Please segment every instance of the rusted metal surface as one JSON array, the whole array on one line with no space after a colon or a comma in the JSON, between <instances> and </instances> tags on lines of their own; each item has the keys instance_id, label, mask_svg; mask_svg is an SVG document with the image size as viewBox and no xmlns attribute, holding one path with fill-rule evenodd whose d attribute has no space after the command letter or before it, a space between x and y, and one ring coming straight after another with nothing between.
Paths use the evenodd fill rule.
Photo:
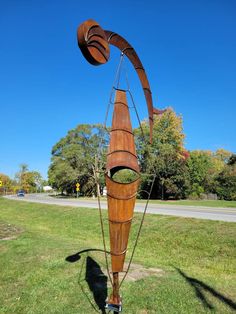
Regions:
<instances>
[{"instance_id":1,"label":"rusted metal surface","mask_svg":"<svg viewBox=\"0 0 236 314\"><path fill-rule=\"evenodd\" d=\"M96 21L91 19L86 21L79 26L77 35L78 39L78 43L81 50L83 54L87 61L94 65L98 65L106 63L109 59L110 53L109 44L116 46L120 51L126 55L131 62L135 69L139 77L144 93L147 105L149 117L150 133L150 142L152 142L153 124L153 115L162 113L163 111L153 107L152 95L148 79L144 68L136 52L132 46L121 36L116 33L106 30L104 31Z\"/></svg>"},{"instance_id":2,"label":"rusted metal surface","mask_svg":"<svg viewBox=\"0 0 236 314\"><path fill-rule=\"evenodd\" d=\"M109 147L107 155L106 176L108 211L110 242L111 264L113 281L112 284L113 288L111 296L107 303L109 309L119 312L121 311L121 299L119 293L119 272L123 272L124 263L128 244L129 236L133 215L137 191L140 183L139 174L139 166L136 153L134 138L126 95L126 91L118 89L116 92ZM126 55L134 67L139 77L144 93L148 109L150 130L150 142L152 141L153 123L153 115L162 113L164 111L153 108L152 95L148 79L143 66L137 54L134 49L126 40L116 33L109 31L104 31L96 21L88 20L78 27L78 44L83 54L87 61L94 65L98 65L106 63L109 59L110 53L109 44L116 46L122 53ZM122 169L132 170L137 175L133 182L126 183L116 182L115 175Z\"/></svg>"},{"instance_id":3,"label":"rusted metal surface","mask_svg":"<svg viewBox=\"0 0 236 314\"><path fill-rule=\"evenodd\" d=\"M134 136L132 132L132 128L130 118L128 104L127 106L126 92L121 90L117 90L116 95L112 123L112 128L110 134L110 142L107 157L106 172L112 172L111 175L113 175L113 172L117 170L117 168L127 168L139 172L139 169L134 141Z\"/></svg>"},{"instance_id":4,"label":"rusted metal surface","mask_svg":"<svg viewBox=\"0 0 236 314\"><path fill-rule=\"evenodd\" d=\"M106 182L108 194L107 193L108 205L108 213L110 236L110 248L112 267L112 272L122 272L124 264L125 256L127 248L131 223L133 218L133 214L135 203L137 190L139 185L139 179L138 179L131 183L118 183L113 181L106 175Z\"/></svg>"},{"instance_id":5,"label":"rusted metal surface","mask_svg":"<svg viewBox=\"0 0 236 314\"><path fill-rule=\"evenodd\" d=\"M130 118L129 110L126 97L126 92L118 89L116 92L109 147L107 156L106 177L108 211L110 242L111 265L113 276L113 291L108 303L117 305L120 304L119 290L118 287L119 278L118 273L123 271L124 262L127 249L130 229L132 221L137 191L140 182L139 178L129 183L121 183L113 180L113 176L121 169L127 169L132 170L139 174L139 168Z\"/></svg>"},{"instance_id":6,"label":"rusted metal surface","mask_svg":"<svg viewBox=\"0 0 236 314\"><path fill-rule=\"evenodd\" d=\"M149 117L150 133L150 142L152 142L153 128L153 114L158 114L163 112L159 110L154 108L153 105L152 95L148 79L144 68L134 48L122 37L118 34L110 31L105 31L106 36L109 43L115 46L120 50L126 55L133 65L139 77L144 93L147 105Z\"/></svg>"},{"instance_id":7,"label":"rusted metal surface","mask_svg":"<svg viewBox=\"0 0 236 314\"><path fill-rule=\"evenodd\" d=\"M83 54L87 61L94 65L105 64L108 60L110 55L110 51L106 36L104 30L100 27L98 23L92 20L87 20L79 26L77 33L78 43L81 50Z\"/></svg>"},{"instance_id":8,"label":"rusted metal surface","mask_svg":"<svg viewBox=\"0 0 236 314\"><path fill-rule=\"evenodd\" d=\"M119 307L121 307L121 306L121 298L119 292L119 273L117 272L113 272L113 278L112 293L108 301L108 304L115 305L116 307L117 312L120 312L121 310L121 308L120 309L119 311Z\"/></svg>"},{"instance_id":9,"label":"rusted metal surface","mask_svg":"<svg viewBox=\"0 0 236 314\"><path fill-rule=\"evenodd\" d=\"M136 195L139 183L139 179L137 179L133 182L129 183L121 183L117 182L112 179L114 174L121 169L130 169L139 174L139 167L135 147L130 118L128 104L127 106L126 92L121 90L117 90L116 93L111 131L109 148L107 157L106 176L107 195L110 236L110 242L112 265L112 272L119 272L123 271L124 261L128 242L130 227L132 221Z\"/></svg>"}]
</instances>

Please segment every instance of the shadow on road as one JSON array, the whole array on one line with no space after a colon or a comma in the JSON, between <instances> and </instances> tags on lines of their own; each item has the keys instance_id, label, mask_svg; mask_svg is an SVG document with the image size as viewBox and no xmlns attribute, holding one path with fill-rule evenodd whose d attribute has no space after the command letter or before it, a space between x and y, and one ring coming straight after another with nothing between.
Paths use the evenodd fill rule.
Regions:
<instances>
[{"instance_id":1,"label":"shadow on road","mask_svg":"<svg viewBox=\"0 0 236 314\"><path fill-rule=\"evenodd\" d=\"M236 303L232 300L226 297L202 281L198 280L198 279L187 276L183 271L178 268L174 267L178 272L187 282L194 290L197 298L201 301L204 307L214 311L214 307L212 303L208 300L204 294L204 292L208 292L213 296L228 306L232 309L236 310Z\"/></svg>"}]
</instances>

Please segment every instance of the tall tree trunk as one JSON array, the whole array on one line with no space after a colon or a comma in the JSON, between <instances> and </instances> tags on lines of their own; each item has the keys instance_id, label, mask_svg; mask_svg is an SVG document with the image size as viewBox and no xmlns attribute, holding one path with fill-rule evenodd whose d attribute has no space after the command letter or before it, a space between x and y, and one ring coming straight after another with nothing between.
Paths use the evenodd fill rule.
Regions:
<instances>
[{"instance_id":1,"label":"tall tree trunk","mask_svg":"<svg viewBox=\"0 0 236 314\"><path fill-rule=\"evenodd\" d=\"M99 197L101 197L100 188L99 179L98 162L96 154L95 156L95 163L93 169L94 177L96 185L97 195Z\"/></svg>"}]
</instances>

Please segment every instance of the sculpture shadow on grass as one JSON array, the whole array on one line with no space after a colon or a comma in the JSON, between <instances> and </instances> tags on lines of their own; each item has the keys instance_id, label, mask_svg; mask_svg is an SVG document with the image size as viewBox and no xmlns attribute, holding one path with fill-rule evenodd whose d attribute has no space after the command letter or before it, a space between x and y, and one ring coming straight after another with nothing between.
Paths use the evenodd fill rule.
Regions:
<instances>
[{"instance_id":1,"label":"sculpture shadow on grass","mask_svg":"<svg viewBox=\"0 0 236 314\"><path fill-rule=\"evenodd\" d=\"M195 278L190 277L186 275L183 271L178 268L174 267L178 272L191 286L194 290L197 297L202 303L204 307L214 311L214 307L212 303L208 300L207 299L203 292L207 292L209 293L216 298L232 309L236 310L236 303L230 299L226 297L205 283Z\"/></svg>"},{"instance_id":2,"label":"sculpture shadow on grass","mask_svg":"<svg viewBox=\"0 0 236 314\"><path fill-rule=\"evenodd\" d=\"M88 285L90 290L93 294L94 299L99 309L102 313L106 313L105 308L107 296L107 277L102 271L98 263L93 259L89 256L86 259L86 272L85 279Z\"/></svg>"},{"instance_id":3,"label":"sculpture shadow on grass","mask_svg":"<svg viewBox=\"0 0 236 314\"><path fill-rule=\"evenodd\" d=\"M104 314L106 313L105 309L106 301L108 293L107 282L107 276L103 273L99 264L90 256L88 254L89 251L94 251L93 250L85 250L72 255L66 257L66 261L73 263L81 259L81 253L87 253L87 256L83 258L80 270L79 276L78 283L83 293L95 311ZM88 287L93 296L94 302L92 301L83 284L84 281L86 281ZM94 301L97 305L95 307ZM84 278L81 276L84 275Z\"/></svg>"}]
</instances>

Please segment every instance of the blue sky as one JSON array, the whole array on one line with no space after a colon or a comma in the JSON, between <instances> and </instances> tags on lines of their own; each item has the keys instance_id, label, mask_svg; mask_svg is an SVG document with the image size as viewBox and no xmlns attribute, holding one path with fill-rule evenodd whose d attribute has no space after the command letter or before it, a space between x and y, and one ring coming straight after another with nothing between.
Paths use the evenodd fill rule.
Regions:
<instances>
[{"instance_id":1,"label":"blue sky","mask_svg":"<svg viewBox=\"0 0 236 314\"><path fill-rule=\"evenodd\" d=\"M0 148L0 171L13 177L20 163L27 163L30 169L40 171L45 178L50 161L50 154L52 146L71 129L82 123L102 123L104 119L110 92L119 58L119 52L112 48L110 61L105 65L97 67L92 66L84 59L77 46L76 32L79 24L89 18L93 18L105 29L119 33L131 43L140 57L148 75L153 95L154 105L159 108L173 107L177 114L182 114L186 138L185 145L187 149L206 149L215 150L221 147L236 153L236 4L235 0L149 1L76 1L16 0L0 1L0 122L1 143ZM142 120L147 116L145 100L138 79L126 61L131 88Z\"/></svg>"}]
</instances>

